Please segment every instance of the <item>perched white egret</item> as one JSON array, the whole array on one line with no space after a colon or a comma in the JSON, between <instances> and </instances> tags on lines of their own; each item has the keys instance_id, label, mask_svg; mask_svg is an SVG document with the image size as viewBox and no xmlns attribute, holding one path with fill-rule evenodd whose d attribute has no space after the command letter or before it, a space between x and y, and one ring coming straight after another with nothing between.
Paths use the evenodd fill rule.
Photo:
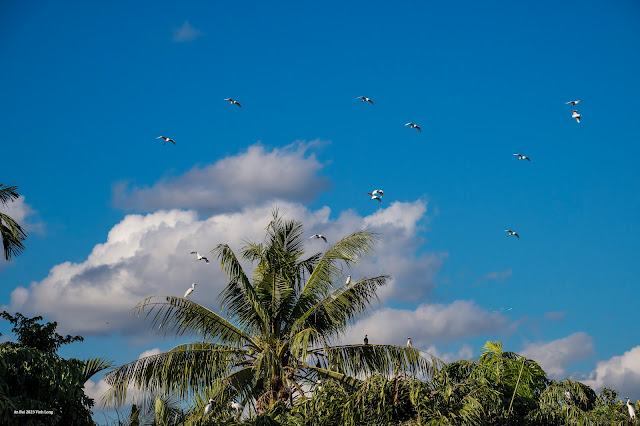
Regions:
<instances>
[{"instance_id":1,"label":"perched white egret","mask_svg":"<svg viewBox=\"0 0 640 426\"><path fill-rule=\"evenodd\" d=\"M382 200L381 197L376 194L367 192L366 194L370 196L372 200L375 199L379 201L381 204Z\"/></svg>"},{"instance_id":2,"label":"perched white egret","mask_svg":"<svg viewBox=\"0 0 640 426\"><path fill-rule=\"evenodd\" d=\"M314 238L319 239L323 239L325 242L326 244L327 240L326 237L321 234L316 234L312 236L308 239L312 239Z\"/></svg>"},{"instance_id":3,"label":"perched white egret","mask_svg":"<svg viewBox=\"0 0 640 426\"><path fill-rule=\"evenodd\" d=\"M406 122L405 126L410 126L411 128L415 128L420 132L421 132L421 128L418 125L411 122L407 123Z\"/></svg>"},{"instance_id":4,"label":"perched white egret","mask_svg":"<svg viewBox=\"0 0 640 426\"><path fill-rule=\"evenodd\" d=\"M579 103L583 101L581 100L577 100L575 101L571 101L564 103L567 104L571 104L571 106L574 106Z\"/></svg>"},{"instance_id":5,"label":"perched white egret","mask_svg":"<svg viewBox=\"0 0 640 426\"><path fill-rule=\"evenodd\" d=\"M565 398L568 400L566 401L571 401L573 398L573 396L571 392L567 390L565 390L564 392Z\"/></svg>"},{"instance_id":6,"label":"perched white egret","mask_svg":"<svg viewBox=\"0 0 640 426\"><path fill-rule=\"evenodd\" d=\"M505 232L508 232L508 234L507 236L515 235L519 240L519 235L515 232L511 230L505 230Z\"/></svg>"},{"instance_id":7,"label":"perched white egret","mask_svg":"<svg viewBox=\"0 0 640 426\"><path fill-rule=\"evenodd\" d=\"M577 110L573 110L572 119L576 119L577 123L580 123L581 119L581 114L579 114Z\"/></svg>"},{"instance_id":8,"label":"perched white egret","mask_svg":"<svg viewBox=\"0 0 640 426\"><path fill-rule=\"evenodd\" d=\"M368 339L368 335L365 335L364 340L364 345L368 345L369 340Z\"/></svg>"},{"instance_id":9,"label":"perched white egret","mask_svg":"<svg viewBox=\"0 0 640 426\"><path fill-rule=\"evenodd\" d=\"M412 348L412 344L411 339L412 338L408 337L407 346L410 348Z\"/></svg>"},{"instance_id":10,"label":"perched white egret","mask_svg":"<svg viewBox=\"0 0 640 426\"><path fill-rule=\"evenodd\" d=\"M204 413L205 416L209 414L211 412L213 405L214 400L212 399L210 399L208 404L205 406Z\"/></svg>"},{"instance_id":11,"label":"perched white egret","mask_svg":"<svg viewBox=\"0 0 640 426\"><path fill-rule=\"evenodd\" d=\"M632 421L635 421L636 417L636 412L634 407L630 402L630 398L628 397L626 397L627 402L626 403L629 413L630 417Z\"/></svg>"},{"instance_id":12,"label":"perched white egret","mask_svg":"<svg viewBox=\"0 0 640 426\"><path fill-rule=\"evenodd\" d=\"M531 160L527 157L519 153L517 153L512 155L517 156L518 156L518 160L520 160L527 159L525 160L529 161Z\"/></svg>"},{"instance_id":13,"label":"perched white egret","mask_svg":"<svg viewBox=\"0 0 640 426\"><path fill-rule=\"evenodd\" d=\"M370 98L362 96L360 96L356 99L361 99L361 102L369 102L373 105L374 104L372 100Z\"/></svg>"},{"instance_id":14,"label":"perched white egret","mask_svg":"<svg viewBox=\"0 0 640 426\"><path fill-rule=\"evenodd\" d=\"M233 409L237 411L241 411L240 410L244 409L244 407L243 405L235 401L231 403L232 410Z\"/></svg>"},{"instance_id":15,"label":"perched white egret","mask_svg":"<svg viewBox=\"0 0 640 426\"><path fill-rule=\"evenodd\" d=\"M194 291L196 285L197 285L196 283L192 283L191 289L190 287L186 292L185 291L184 298L188 298L190 294Z\"/></svg>"},{"instance_id":16,"label":"perched white egret","mask_svg":"<svg viewBox=\"0 0 640 426\"><path fill-rule=\"evenodd\" d=\"M175 140L172 139L168 137L164 136L160 136L155 139L164 139L165 143L164 141L163 145L169 142L173 143L175 146L176 144Z\"/></svg>"},{"instance_id":17,"label":"perched white egret","mask_svg":"<svg viewBox=\"0 0 640 426\"><path fill-rule=\"evenodd\" d=\"M229 102L229 104L234 104L241 108L241 104L240 103L236 101L231 98L225 98L224 100L230 101Z\"/></svg>"},{"instance_id":18,"label":"perched white egret","mask_svg":"<svg viewBox=\"0 0 640 426\"><path fill-rule=\"evenodd\" d=\"M209 263L209 260L205 257L198 253L200 252L196 251L193 251L189 253L191 254L195 254L196 256L196 262L201 260L205 260L206 263Z\"/></svg>"},{"instance_id":19,"label":"perched white egret","mask_svg":"<svg viewBox=\"0 0 640 426\"><path fill-rule=\"evenodd\" d=\"M351 275L348 275L346 280L345 285L349 285L351 281Z\"/></svg>"}]
</instances>

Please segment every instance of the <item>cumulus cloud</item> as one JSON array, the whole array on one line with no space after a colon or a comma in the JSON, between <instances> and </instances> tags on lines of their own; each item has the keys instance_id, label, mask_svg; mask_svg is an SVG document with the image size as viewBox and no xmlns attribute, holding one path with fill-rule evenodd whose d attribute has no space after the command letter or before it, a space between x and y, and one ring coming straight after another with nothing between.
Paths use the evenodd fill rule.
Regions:
<instances>
[{"instance_id":1,"label":"cumulus cloud","mask_svg":"<svg viewBox=\"0 0 640 426\"><path fill-rule=\"evenodd\" d=\"M11 293L11 305L2 309L40 315L58 323L61 332L86 336L119 332L130 337L148 336L148 323L133 316L129 311L138 302L150 295L183 295L192 282L199 283L190 299L217 309L216 298L227 282L215 259L210 256L211 263L197 262L190 252L196 249L205 255L219 243L228 243L237 253L245 240L261 242L273 208L278 205L281 215L301 220L309 235L320 232L327 236L330 245L358 229L369 228L380 233L382 240L375 248L375 255L349 271L355 278L385 274L396 274L388 284L387 300L393 299L395 294L403 297L424 294L433 286L429 279L439 270L441 261L429 255L414 252L421 245L416 233L426 213L426 203L420 200L408 203L395 203L369 216L361 216L350 210L343 212L335 219L330 218L331 211L327 206L313 211L300 204L282 201L244 209L233 213L216 214L201 220L196 211L164 210L144 215L130 214L111 229L105 242L96 245L84 261L77 263L65 262L52 267L47 277L26 287L18 287ZM478 318L468 324L452 317L460 316L444 308L430 307L444 312L452 320L450 325L439 324L438 332L426 332L428 338L455 329L454 334L468 335L455 327L478 328ZM309 254L327 249L327 245L322 240L306 240ZM478 307L459 304L455 307L465 311L461 316L465 318L471 313L478 313ZM424 320L434 320L434 314L425 307ZM494 324L500 317L487 316L489 323ZM399 263L404 255L406 264Z\"/></svg>"},{"instance_id":2,"label":"cumulus cloud","mask_svg":"<svg viewBox=\"0 0 640 426\"><path fill-rule=\"evenodd\" d=\"M538 362L546 373L551 377L556 378L564 378L566 375L566 367L571 363L586 358L594 353L593 346L593 338L584 332L577 332L566 337L548 342L531 343L523 349L520 353L528 358Z\"/></svg>"},{"instance_id":3,"label":"cumulus cloud","mask_svg":"<svg viewBox=\"0 0 640 426\"><path fill-rule=\"evenodd\" d=\"M247 151L234 156L228 157L201 168L197 167L177 177L162 180L149 187L139 187L121 183L114 186L113 199L115 205L126 210L150 211L174 208L191 208L209 213L233 211L243 207L259 205L266 201L275 199L305 202L311 201L322 191L328 190L330 186L328 179L318 176L318 173L323 167L313 154L308 154L309 144L300 143L267 151L262 145L251 145Z\"/></svg>"},{"instance_id":4,"label":"cumulus cloud","mask_svg":"<svg viewBox=\"0 0 640 426\"><path fill-rule=\"evenodd\" d=\"M433 344L453 341L461 338L489 333L496 333L504 329L508 322L508 318L498 313L490 313L469 301L458 300L448 305L440 304L421 304L415 310L407 309L381 308L369 316L358 321L348 330L342 342L360 342L366 333L370 343L377 343L405 345L408 337L411 337L414 348L434 348Z\"/></svg>"},{"instance_id":5,"label":"cumulus cloud","mask_svg":"<svg viewBox=\"0 0 640 426\"><path fill-rule=\"evenodd\" d=\"M173 42L185 42L192 41L204 35L202 31L196 29L190 25L188 21L185 21L183 25L178 28L173 30Z\"/></svg>"},{"instance_id":6,"label":"cumulus cloud","mask_svg":"<svg viewBox=\"0 0 640 426\"><path fill-rule=\"evenodd\" d=\"M474 356L474 352L472 347L467 344L463 344L457 352L443 352L438 349L435 345L431 345L425 348L424 347L424 351L438 358L444 362L448 363L461 360L471 360Z\"/></svg>"},{"instance_id":7,"label":"cumulus cloud","mask_svg":"<svg viewBox=\"0 0 640 426\"><path fill-rule=\"evenodd\" d=\"M615 356L605 361L598 362L596 367L587 378L580 381L589 386L597 392L604 386L609 387L613 387L618 391L620 396L624 397L628 396L634 400L639 398L640 382L640 346L637 346L619 356Z\"/></svg>"}]
</instances>

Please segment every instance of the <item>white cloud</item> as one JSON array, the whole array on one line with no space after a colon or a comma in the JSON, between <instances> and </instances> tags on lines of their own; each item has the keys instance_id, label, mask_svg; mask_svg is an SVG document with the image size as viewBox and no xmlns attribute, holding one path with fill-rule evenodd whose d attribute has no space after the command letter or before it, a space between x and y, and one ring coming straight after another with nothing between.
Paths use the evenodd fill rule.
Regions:
<instances>
[{"instance_id":1,"label":"white cloud","mask_svg":"<svg viewBox=\"0 0 640 426\"><path fill-rule=\"evenodd\" d=\"M183 42L192 41L204 35L204 32L196 29L191 26L188 21L185 21L183 25L178 28L173 30L173 42Z\"/></svg>"},{"instance_id":2,"label":"white cloud","mask_svg":"<svg viewBox=\"0 0 640 426\"><path fill-rule=\"evenodd\" d=\"M497 313L492 314L469 301L458 300L448 305L438 304L421 304L415 310L405 309L383 308L376 311L371 315L356 322L347 332L342 342L360 342L367 333L370 343L406 345L407 337L412 339L413 346L419 348L433 348L435 343L442 343L456 340L460 338L475 336L487 333L496 333L504 329L508 321L507 317Z\"/></svg>"},{"instance_id":3,"label":"white cloud","mask_svg":"<svg viewBox=\"0 0 640 426\"><path fill-rule=\"evenodd\" d=\"M563 378L566 374L566 367L571 363L586 358L594 353L593 346L593 339L586 332L577 332L566 337L548 342L531 343L524 348L520 353L528 358L538 362L546 373L553 378Z\"/></svg>"},{"instance_id":4,"label":"white cloud","mask_svg":"<svg viewBox=\"0 0 640 426\"><path fill-rule=\"evenodd\" d=\"M580 381L589 386L597 392L604 386L609 387L613 387L619 392L619 396L624 397L629 396L632 400L636 400L640 398L640 346L636 346L619 356L615 356L605 361L598 362L596 367L587 378Z\"/></svg>"},{"instance_id":5,"label":"white cloud","mask_svg":"<svg viewBox=\"0 0 640 426\"><path fill-rule=\"evenodd\" d=\"M467 344L463 344L460 349L456 352L443 352L437 349L436 345L432 345L425 348L424 351L438 358L444 362L448 363L461 360L471 360L474 356L474 352L472 347Z\"/></svg>"},{"instance_id":6,"label":"white cloud","mask_svg":"<svg viewBox=\"0 0 640 426\"><path fill-rule=\"evenodd\" d=\"M46 278L29 286L16 288L12 293L10 307L1 307L10 311L41 315L58 323L60 332L85 336L119 332L130 337L148 336L148 321L136 318L129 310L146 296L169 294L181 296L193 281L199 284L190 298L217 310L216 297L227 282L215 259L210 255L211 264L196 262L190 251L197 250L204 254L220 243L228 243L237 253L244 240L262 241L273 208L277 205L284 216L301 220L308 234L322 232L332 244L342 237L369 226L376 232L382 232L382 242L375 247L375 255L349 271L355 278L389 273L394 274L385 297L391 299L425 294L432 285L430 279L439 269L441 261L431 255L415 255L421 244L415 233L426 211L426 203L419 201L408 203L394 203L370 216L362 217L349 210L330 220L330 209L326 207L312 211L300 204L282 201L244 209L235 213L217 214L201 220L195 211L163 210L144 215L129 214L109 232L106 242L96 245L84 261L79 263L64 262L53 267ZM456 327L468 327L472 330L478 327L478 321L460 324L459 315L442 308L432 307L428 309L443 309L451 319L450 324L438 326L438 333L450 331ZM306 240L309 254L327 249L327 245L321 240ZM465 318L479 309L475 306L455 305L465 311L461 316ZM498 317L488 315L489 323L496 323ZM468 335L457 328L453 335ZM424 320L435 320L425 313ZM426 337L434 337L433 332L427 332Z\"/></svg>"},{"instance_id":7,"label":"white cloud","mask_svg":"<svg viewBox=\"0 0 640 426\"><path fill-rule=\"evenodd\" d=\"M9 202L5 205L0 206L2 213L6 214L16 221L20 226L28 232L42 234L44 231L44 224L35 218L36 212L30 205L25 202L25 196L21 196L14 200Z\"/></svg>"},{"instance_id":8,"label":"white cloud","mask_svg":"<svg viewBox=\"0 0 640 426\"><path fill-rule=\"evenodd\" d=\"M150 187L131 187L123 182L114 186L113 199L116 206L126 209L133 209L144 211L173 208L191 208L210 213L214 212L233 211L243 207L259 205L266 201L275 199L306 202L312 201L318 193L329 189L330 185L327 179L316 175L322 167L313 154L306 155L310 144L297 143L283 148L276 148L268 152L260 145L251 145L246 152L220 160L215 163L201 168L196 167L180 176L174 178L161 180Z\"/></svg>"},{"instance_id":9,"label":"white cloud","mask_svg":"<svg viewBox=\"0 0 640 426\"><path fill-rule=\"evenodd\" d=\"M154 348L149 350L148 350L141 353L138 357L138 359L155 355L166 352L158 348Z\"/></svg>"}]
</instances>

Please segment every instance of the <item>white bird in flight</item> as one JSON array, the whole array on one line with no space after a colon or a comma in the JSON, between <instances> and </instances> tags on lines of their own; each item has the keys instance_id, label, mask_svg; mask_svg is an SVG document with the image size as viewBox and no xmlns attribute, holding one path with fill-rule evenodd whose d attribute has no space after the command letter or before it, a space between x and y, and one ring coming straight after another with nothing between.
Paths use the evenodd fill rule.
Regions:
<instances>
[{"instance_id":1,"label":"white bird in flight","mask_svg":"<svg viewBox=\"0 0 640 426\"><path fill-rule=\"evenodd\" d=\"M564 103L567 104L571 104L571 106L574 106L579 103L583 101L581 100L577 100L575 101L571 101Z\"/></svg>"},{"instance_id":2,"label":"white bird in flight","mask_svg":"<svg viewBox=\"0 0 640 426\"><path fill-rule=\"evenodd\" d=\"M626 404L628 408L629 414L632 421L635 421L636 417L636 412L634 407L630 403L630 398L628 397L626 397L627 402L626 403Z\"/></svg>"},{"instance_id":3,"label":"white bird in flight","mask_svg":"<svg viewBox=\"0 0 640 426\"><path fill-rule=\"evenodd\" d=\"M188 298L190 295L194 290L196 285L197 285L196 283L192 283L191 289L190 287L186 292L185 291L184 298Z\"/></svg>"},{"instance_id":4,"label":"white bird in flight","mask_svg":"<svg viewBox=\"0 0 640 426\"><path fill-rule=\"evenodd\" d=\"M209 260L205 257L198 253L200 252L196 251L193 251L189 253L191 254L195 254L196 256L196 262L201 260L205 260L206 263L209 263Z\"/></svg>"},{"instance_id":5,"label":"white bird in flight","mask_svg":"<svg viewBox=\"0 0 640 426\"><path fill-rule=\"evenodd\" d=\"M527 159L525 160L530 161L529 157L527 157L519 153L517 153L512 155L517 156L518 156L518 160L520 160Z\"/></svg>"},{"instance_id":6,"label":"white bird in flight","mask_svg":"<svg viewBox=\"0 0 640 426\"><path fill-rule=\"evenodd\" d=\"M376 194L375 191L372 193L367 192L366 194L372 197L371 198L371 199L375 199L379 201L381 204L382 200L381 197Z\"/></svg>"},{"instance_id":7,"label":"white bird in flight","mask_svg":"<svg viewBox=\"0 0 640 426\"><path fill-rule=\"evenodd\" d=\"M164 136L160 136L155 139L163 139L166 141L162 144L164 145L168 142L174 143L172 144L176 145L176 142L172 139L168 137Z\"/></svg>"},{"instance_id":8,"label":"white bird in flight","mask_svg":"<svg viewBox=\"0 0 640 426\"><path fill-rule=\"evenodd\" d=\"M581 118L581 114L579 114L577 110L573 110L572 119L576 119L578 124L579 123L580 123Z\"/></svg>"},{"instance_id":9,"label":"white bird in flight","mask_svg":"<svg viewBox=\"0 0 640 426\"><path fill-rule=\"evenodd\" d=\"M314 238L319 239L323 239L325 242L326 244L327 240L326 237L321 234L316 234L312 236L308 239L312 239Z\"/></svg>"},{"instance_id":10,"label":"white bird in flight","mask_svg":"<svg viewBox=\"0 0 640 426\"><path fill-rule=\"evenodd\" d=\"M508 234L507 236L515 235L519 240L519 236L518 233L515 232L511 230L505 230L505 232L508 232Z\"/></svg>"},{"instance_id":11,"label":"white bird in flight","mask_svg":"<svg viewBox=\"0 0 640 426\"><path fill-rule=\"evenodd\" d=\"M236 101L231 98L225 98L224 100L230 101L229 102L229 104L235 104L239 107L241 108L241 104L240 103Z\"/></svg>"},{"instance_id":12,"label":"white bird in flight","mask_svg":"<svg viewBox=\"0 0 640 426\"><path fill-rule=\"evenodd\" d=\"M420 132L421 132L421 128L417 125L411 122L407 123L406 122L405 126L410 126L411 128L415 128Z\"/></svg>"},{"instance_id":13,"label":"white bird in flight","mask_svg":"<svg viewBox=\"0 0 640 426\"><path fill-rule=\"evenodd\" d=\"M211 412L213 404L213 399L210 399L208 404L205 406L204 413L205 416L209 414Z\"/></svg>"},{"instance_id":14,"label":"white bird in flight","mask_svg":"<svg viewBox=\"0 0 640 426\"><path fill-rule=\"evenodd\" d=\"M346 280L345 285L349 285L351 281L351 275L348 275Z\"/></svg>"},{"instance_id":15,"label":"white bird in flight","mask_svg":"<svg viewBox=\"0 0 640 426\"><path fill-rule=\"evenodd\" d=\"M378 194L379 194L381 198L382 197L384 193L383 194L383 190L381 190L377 189L372 192L372 196L374 196Z\"/></svg>"},{"instance_id":16,"label":"white bird in flight","mask_svg":"<svg viewBox=\"0 0 640 426\"><path fill-rule=\"evenodd\" d=\"M409 337L407 342L407 346L410 348L412 348L412 343L410 337Z\"/></svg>"},{"instance_id":17,"label":"white bird in flight","mask_svg":"<svg viewBox=\"0 0 640 426\"><path fill-rule=\"evenodd\" d=\"M362 96L360 96L356 99L361 99L361 102L369 102L373 105L374 104L372 100L370 98Z\"/></svg>"},{"instance_id":18,"label":"white bird in flight","mask_svg":"<svg viewBox=\"0 0 640 426\"><path fill-rule=\"evenodd\" d=\"M244 407L243 405L235 401L231 403L232 410L233 409L239 411L243 409L244 409Z\"/></svg>"}]
</instances>

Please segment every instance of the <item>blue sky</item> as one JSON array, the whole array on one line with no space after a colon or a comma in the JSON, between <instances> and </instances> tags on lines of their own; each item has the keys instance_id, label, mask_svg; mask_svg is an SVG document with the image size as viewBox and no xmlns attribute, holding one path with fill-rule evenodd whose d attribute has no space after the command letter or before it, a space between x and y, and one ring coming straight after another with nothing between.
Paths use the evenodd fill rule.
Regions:
<instances>
[{"instance_id":1,"label":"blue sky","mask_svg":"<svg viewBox=\"0 0 640 426\"><path fill-rule=\"evenodd\" d=\"M634 1L515 4L511 2L328 2L316 3L176 2L26 4L11 0L0 5L0 77L4 159L0 182L19 185L23 198L10 209L30 230L25 254L0 266L0 306L57 322L62 332L82 335L87 340L62 349L63 356L105 355L122 364L151 349L169 349L176 341L153 335L127 311L148 294L181 294L194 281L199 282L194 299L211 305L224 282L218 266L195 264L187 251L207 252L223 241L239 248L243 238L259 239L274 205L306 222L310 234L320 231L334 240L365 225L381 233L383 245L353 276L387 272L394 277L379 305L344 338L358 341L364 333L400 344L409 333L415 345L449 359L477 356L485 340L501 340L505 347L537 359L551 376L578 378L597 388L607 384L640 399L640 335L632 329L640 318L637 307L640 202L638 130L640 5ZM376 188L385 189L384 202L370 201L364 193ZM582 122L576 124L567 101L578 99ZM163 146L157 135L170 135L178 144ZM522 238L506 237L504 229L515 229ZM222 100L229 96L242 103L241 109ZM409 120L420 125L422 133L404 126ZM532 162L516 161L517 151L529 156ZM369 96L376 104L360 103L356 96ZM323 249L318 242L310 241L309 251Z\"/></svg>"}]
</instances>

